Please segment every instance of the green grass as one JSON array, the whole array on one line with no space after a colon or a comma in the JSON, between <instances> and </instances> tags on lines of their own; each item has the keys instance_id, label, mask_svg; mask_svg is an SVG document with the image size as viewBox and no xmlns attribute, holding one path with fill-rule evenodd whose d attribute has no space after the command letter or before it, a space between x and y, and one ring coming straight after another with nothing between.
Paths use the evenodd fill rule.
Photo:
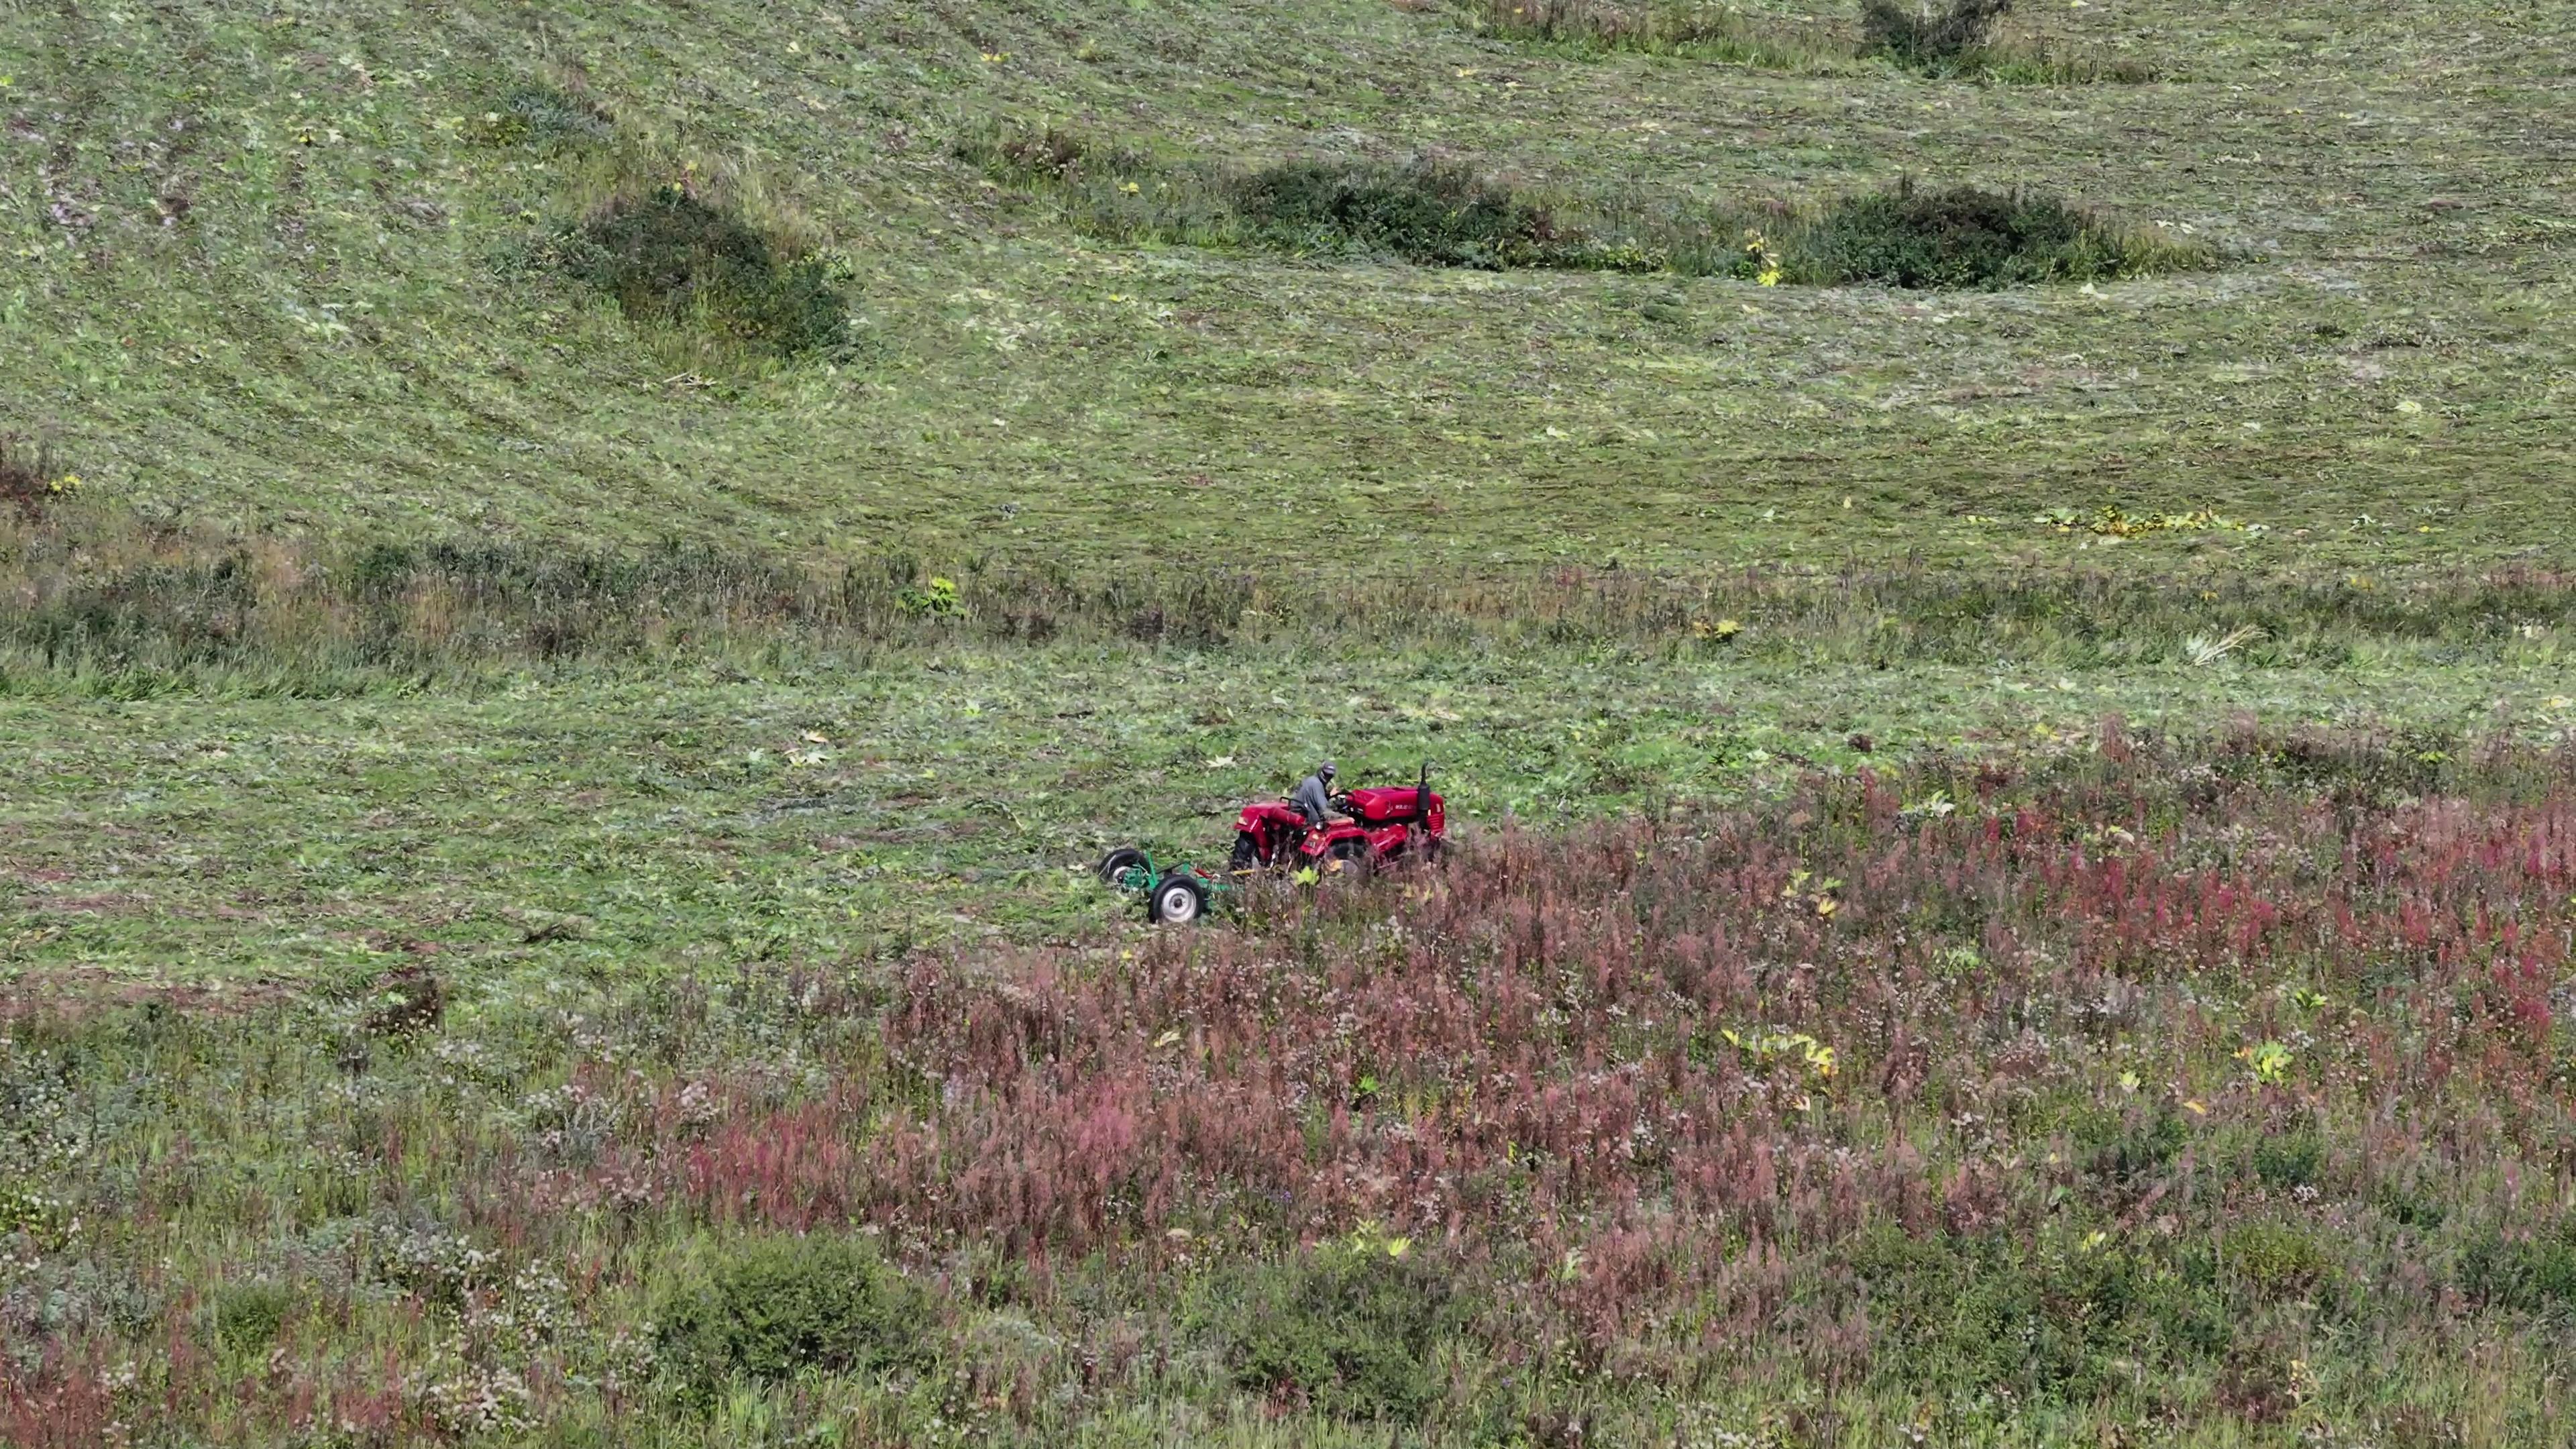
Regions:
<instances>
[{"instance_id":1,"label":"green grass","mask_svg":"<svg viewBox=\"0 0 2576 1449\"><path fill-rule=\"evenodd\" d=\"M619 840L695 836L701 887L793 877L735 801L651 751L713 746L739 695L625 741L524 690L506 719L446 705L449 746L389 713L61 714L39 747L131 889L171 916L294 918L261 975L187 984L35 970L13 983L0 1035L12 1327L86 1354L0 1362L13 1443L63 1443L123 1412L207 1442L270 1443L372 1430L384 1442L731 1445L958 1436L977 1443L1506 1444L1579 1418L1612 1439L1897 1446L1928 1423L1943 1442L2040 1447L2152 1430L2186 1446L2295 1445L2322 1426L2486 1447L2548 1441L2565 1430L2566 1214L2524 1196L2538 1141L2565 1119L2566 1030L2507 1031L2492 965L2339 940L2327 911L2241 943L2103 909L2127 888L2188 910L2198 875L2327 876L2383 930L2428 886L2444 911L2483 900L2553 933L2566 918L2548 831L2496 851L2488 823L2550 791L2567 819L2566 755L2431 757L2429 735L2371 746L2254 732L2136 747L2094 727L1984 763L1969 758L1566 838L1483 839L1447 876L1355 884L1192 935L1089 931L1075 947L869 956L819 941L706 948L677 900L623 916L656 881L653 859ZM1231 1113L1299 1125L1297 1212L1251 1190L1271 1164L1186 1124L1267 1023L1313 1036ZM1597 1146L1575 1127L1669 1074L1707 1073L1739 1094L1706 1136L1665 1117ZM307 953L454 865L439 844L479 842L488 897L461 891L324 971ZM1665 1151L1725 1155L1730 1131L1791 1167L1715 1175L1746 1207L1679 1209ZM1714 1023L1770 1019L1826 1033L1840 1068L1763 1067ZM583 768L616 749L670 781L649 820L601 809ZM573 929L506 903L594 868L634 881ZM1200 1176L1165 1196L1107 1166L1137 1129L1169 1134ZM454 983L440 1020L385 1025L393 962ZM204 828L198 802L297 804L256 832L291 861ZM994 1091L1088 1133L1052 1169ZM531 784L507 820L458 815L509 754ZM1025 1238L957 1230L961 1213L1050 1221L1027 1200L1052 1190L1073 1206ZM1775 884L1797 860L1834 865L1835 921ZM1468 1056L1394 1048L1445 1010L1467 1028ZM1466 1221L1419 1217L1382 1171L1474 1206ZM1798 952L1732 986L1692 976L1694 961ZM1452 1176L1403 1156L1422 1140L1501 1159ZM2289 1041L2282 1081L2261 1081L2239 1043ZM1519 890L1526 910L1478 915L1442 902ZM174 821L197 852L185 863L148 858ZM2396 1092L2418 1121L2376 1123L2364 1103ZM179 876L261 891L183 897ZM1675 923L1747 918L1752 940ZM1408 942L1457 966L1407 969Z\"/></svg>"},{"instance_id":2,"label":"green grass","mask_svg":"<svg viewBox=\"0 0 2576 1449\"><path fill-rule=\"evenodd\" d=\"M1402 649L1324 642L1208 652L1109 644L890 649L752 675L722 658L650 669L569 668L423 691L394 679L370 694L327 700L186 695L119 702L53 694L0 701L0 830L19 913L4 959L50 993L107 981L343 981L379 971L419 940L456 971L592 972L877 956L959 936L1041 939L1091 931L1131 913L1082 869L1115 842L1216 862L1242 799L1284 791L1315 756L1336 754L1353 778L1405 776L1428 756L1470 826L1555 822L1777 788L1812 766L1848 769L1956 744L1995 750L2090 736L2104 715L2185 730L2242 709L2273 723L2417 729L2455 750L2502 719L2545 739L2576 724L2555 654L2395 646L2358 665L2268 667L2244 659L2115 667L1842 658L1797 649L1745 660L1596 645ZM566 920L570 939L530 945L524 937Z\"/></svg>"}]
</instances>

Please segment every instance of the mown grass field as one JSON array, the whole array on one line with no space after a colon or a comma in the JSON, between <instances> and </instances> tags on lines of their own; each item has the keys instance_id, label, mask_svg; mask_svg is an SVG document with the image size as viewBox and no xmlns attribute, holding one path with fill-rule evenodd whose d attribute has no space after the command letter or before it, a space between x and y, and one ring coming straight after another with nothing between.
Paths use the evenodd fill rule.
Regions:
<instances>
[{"instance_id":1,"label":"mown grass field","mask_svg":"<svg viewBox=\"0 0 2576 1449\"><path fill-rule=\"evenodd\" d=\"M2148 2L2045 10L2034 24L2077 45L2159 57L2185 78L2155 86L1985 87L1524 49L1370 0L1308 5L926 6L792 17L753 7L451 7L434 20L363 5L10 12L9 257L0 399L15 428L51 430L93 487L196 520L658 540L676 533L807 552L909 550L937 563L1004 549L1102 567L1134 563L1146 541L1234 562L1345 569L1925 555L2054 557L2071 548L2025 525L2048 507L2210 508L2273 526L2260 558L2497 558L2563 536L2566 389L2566 15L2550 5L2282 5L2253 18ZM1084 243L949 155L976 126L1055 118L1185 156L1449 155L1496 173L1614 193L1819 198L1896 179L2044 184L2138 225L2171 224L2244 254L2237 267L2104 289L1945 296L1750 288L1714 281L1325 265ZM865 348L851 365L687 386L694 367L574 288L510 272L505 259L580 204L589 159L478 139L515 89L576 78L634 142L749 175L765 207L847 254Z\"/></svg>"},{"instance_id":2,"label":"mown grass field","mask_svg":"<svg viewBox=\"0 0 2576 1449\"><path fill-rule=\"evenodd\" d=\"M0 1444L2536 1445L2568 1439L2576 1298L2569 635L2576 19L2545 4L2051 4L2009 17L2006 40L2114 85L1930 77L1853 53L1857 9L1749 3L1687 44L1505 34L1488 8L1371 0L511 5L0 7ZM1923 292L1703 274L1621 254L1593 270L1420 266L1187 221L1108 234L1076 207L1156 206L1150 185L1312 161L1380 178L1428 158L1564 218L1801 216L1902 184L2033 188L2195 262L2088 284ZM1251 889L1244 911L1190 935L1152 932L1084 869L1111 842L1215 860L1235 808L1330 754L1377 778L1435 763L1461 847L1444 873ZM741 275L847 301L829 347L770 348L727 305L600 288L644 196L703 203ZM1142 159L1055 189L986 162L1055 133Z\"/></svg>"}]
</instances>

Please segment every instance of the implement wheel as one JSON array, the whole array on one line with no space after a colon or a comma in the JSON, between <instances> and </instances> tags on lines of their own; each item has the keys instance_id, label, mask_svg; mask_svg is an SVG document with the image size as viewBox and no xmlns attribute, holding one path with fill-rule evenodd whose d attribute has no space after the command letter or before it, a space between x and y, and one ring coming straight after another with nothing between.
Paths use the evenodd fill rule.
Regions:
<instances>
[{"instance_id":1,"label":"implement wheel","mask_svg":"<svg viewBox=\"0 0 2576 1449\"><path fill-rule=\"evenodd\" d=\"M1112 850L1105 855L1096 868L1099 879L1104 883L1113 886L1122 885L1124 876L1131 870L1147 864L1147 858L1141 850L1133 847L1120 847Z\"/></svg>"},{"instance_id":2,"label":"implement wheel","mask_svg":"<svg viewBox=\"0 0 2576 1449\"><path fill-rule=\"evenodd\" d=\"M1193 876L1171 875L1157 883L1149 897L1149 919L1158 924L1185 925L1194 923L1205 913L1208 897L1205 884Z\"/></svg>"}]
</instances>

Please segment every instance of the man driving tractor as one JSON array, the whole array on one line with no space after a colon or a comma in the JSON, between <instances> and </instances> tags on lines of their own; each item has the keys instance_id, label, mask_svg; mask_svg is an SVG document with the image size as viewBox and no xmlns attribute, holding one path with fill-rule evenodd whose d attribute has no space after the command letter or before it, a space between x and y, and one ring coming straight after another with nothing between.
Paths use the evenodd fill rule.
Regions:
<instances>
[{"instance_id":1,"label":"man driving tractor","mask_svg":"<svg viewBox=\"0 0 2576 1449\"><path fill-rule=\"evenodd\" d=\"M1334 761L1328 758L1320 762L1315 771L1298 783L1290 797L1290 803L1304 819L1309 829L1319 829L1331 823L1348 819L1346 815L1333 809L1331 802L1337 770Z\"/></svg>"}]
</instances>

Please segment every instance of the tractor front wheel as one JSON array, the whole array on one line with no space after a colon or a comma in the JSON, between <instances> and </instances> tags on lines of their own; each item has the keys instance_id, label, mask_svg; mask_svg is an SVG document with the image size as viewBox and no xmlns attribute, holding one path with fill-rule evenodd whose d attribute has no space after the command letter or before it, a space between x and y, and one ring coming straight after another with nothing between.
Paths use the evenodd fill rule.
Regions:
<instances>
[{"instance_id":1,"label":"tractor front wheel","mask_svg":"<svg viewBox=\"0 0 2576 1449\"><path fill-rule=\"evenodd\" d=\"M1158 924L1186 925L1196 922L1205 912L1208 896L1205 884L1193 876L1168 876L1155 887L1149 899L1150 919Z\"/></svg>"}]
</instances>

